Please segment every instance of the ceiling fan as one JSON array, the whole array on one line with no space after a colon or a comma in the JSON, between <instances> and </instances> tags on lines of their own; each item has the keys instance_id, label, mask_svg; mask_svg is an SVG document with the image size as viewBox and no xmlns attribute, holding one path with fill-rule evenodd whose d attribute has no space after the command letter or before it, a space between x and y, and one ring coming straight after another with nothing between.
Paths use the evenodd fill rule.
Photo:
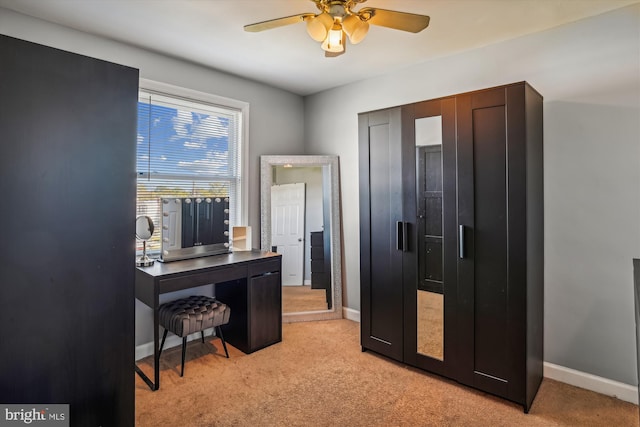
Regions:
<instances>
[{"instance_id":1,"label":"ceiling fan","mask_svg":"<svg viewBox=\"0 0 640 427\"><path fill-rule=\"evenodd\" d=\"M320 43L327 57L339 56L345 52L347 36L351 44L357 44L365 38L370 24L414 33L418 33L427 27L430 20L429 16L389 10L374 8L362 8L358 10L352 9L358 4L363 3L368 0L313 0L320 12L319 14L305 13L269 20L244 26L245 31L252 32L257 32L271 29L300 22L306 22L307 31L312 38Z\"/></svg>"}]
</instances>

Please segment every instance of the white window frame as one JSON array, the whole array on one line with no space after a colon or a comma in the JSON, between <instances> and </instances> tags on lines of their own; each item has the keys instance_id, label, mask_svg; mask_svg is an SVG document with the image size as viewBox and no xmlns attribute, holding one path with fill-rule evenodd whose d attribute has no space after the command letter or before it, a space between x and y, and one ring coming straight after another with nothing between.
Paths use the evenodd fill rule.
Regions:
<instances>
[{"instance_id":1,"label":"white window frame","mask_svg":"<svg viewBox=\"0 0 640 427\"><path fill-rule=\"evenodd\" d=\"M249 103L208 93L141 78L139 81L139 91L144 91L181 98L197 103L205 103L229 109L234 109L240 112L240 122L238 128L239 133L238 138L238 148L240 160L240 169L239 173L240 181L240 194L238 218L241 223L233 225L239 226L248 224L248 183L249 179L248 168L248 162L249 120Z\"/></svg>"}]
</instances>

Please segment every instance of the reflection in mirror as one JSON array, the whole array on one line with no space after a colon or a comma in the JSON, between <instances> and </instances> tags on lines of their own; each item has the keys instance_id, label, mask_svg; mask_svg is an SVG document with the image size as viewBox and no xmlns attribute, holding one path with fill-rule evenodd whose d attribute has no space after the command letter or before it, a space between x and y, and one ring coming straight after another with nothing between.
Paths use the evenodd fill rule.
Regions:
<instances>
[{"instance_id":1,"label":"reflection in mirror","mask_svg":"<svg viewBox=\"0 0 640 427\"><path fill-rule=\"evenodd\" d=\"M136 237L142 241L146 241L150 239L154 232L154 224L152 219L148 216L138 216L136 219Z\"/></svg>"},{"instance_id":2,"label":"reflection in mirror","mask_svg":"<svg viewBox=\"0 0 640 427\"><path fill-rule=\"evenodd\" d=\"M328 238L324 240L324 235L330 236L330 227L328 199L323 198L323 167L279 165L273 167L273 184L271 188L271 250L282 254L282 309L284 313L326 310L331 308L332 300L329 263L330 253L330 243ZM327 268L325 268L325 252L326 254Z\"/></svg>"},{"instance_id":3,"label":"reflection in mirror","mask_svg":"<svg viewBox=\"0 0 640 427\"><path fill-rule=\"evenodd\" d=\"M342 302L339 206L338 161L337 156L261 156L261 248L282 253L283 311L283 322L342 318Z\"/></svg>"},{"instance_id":4,"label":"reflection in mirror","mask_svg":"<svg viewBox=\"0 0 640 427\"><path fill-rule=\"evenodd\" d=\"M229 238L229 197L163 197L161 201L162 209L162 234L160 260L164 262L219 254L229 252L230 248Z\"/></svg>"},{"instance_id":5,"label":"reflection in mirror","mask_svg":"<svg viewBox=\"0 0 640 427\"><path fill-rule=\"evenodd\" d=\"M136 219L136 237L142 241L143 245L143 251L141 256L136 259L136 266L143 267L150 266L154 264L154 260L150 259L147 255L146 248L146 242L150 239L154 232L154 224L152 219L148 216L138 216Z\"/></svg>"},{"instance_id":6,"label":"reflection in mirror","mask_svg":"<svg viewBox=\"0 0 640 427\"><path fill-rule=\"evenodd\" d=\"M417 322L417 352L439 360L444 360L444 323L443 266L443 209L442 190L443 186L442 163L442 116L433 116L415 120L417 196L418 265L419 265L417 292Z\"/></svg>"},{"instance_id":7,"label":"reflection in mirror","mask_svg":"<svg viewBox=\"0 0 640 427\"><path fill-rule=\"evenodd\" d=\"M418 290L418 321L417 335L418 333L417 352L439 360L444 360L443 350L444 348L444 299L441 293Z\"/></svg>"}]
</instances>

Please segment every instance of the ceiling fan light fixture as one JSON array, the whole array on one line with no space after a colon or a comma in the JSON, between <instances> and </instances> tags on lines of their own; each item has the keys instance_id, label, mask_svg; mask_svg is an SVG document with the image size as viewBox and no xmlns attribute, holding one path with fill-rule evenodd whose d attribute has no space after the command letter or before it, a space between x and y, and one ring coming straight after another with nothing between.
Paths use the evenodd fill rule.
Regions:
<instances>
[{"instance_id":1,"label":"ceiling fan light fixture","mask_svg":"<svg viewBox=\"0 0 640 427\"><path fill-rule=\"evenodd\" d=\"M307 20L307 31L311 38L316 41L321 42L326 39L328 34L334 23L334 18L330 14L325 12Z\"/></svg>"},{"instance_id":2,"label":"ceiling fan light fixture","mask_svg":"<svg viewBox=\"0 0 640 427\"><path fill-rule=\"evenodd\" d=\"M343 21L342 26L350 41L353 45L360 43L366 36L368 32L369 28L368 22L362 20L358 15L353 14L344 18Z\"/></svg>"},{"instance_id":3,"label":"ceiling fan light fixture","mask_svg":"<svg viewBox=\"0 0 640 427\"><path fill-rule=\"evenodd\" d=\"M426 15L369 7L359 8L356 12L353 8L368 0L311 0L316 6L319 11L317 15L313 13L303 13L264 21L244 26L244 30L250 32L259 32L297 23L304 22L310 37L321 44L321 48L325 51L325 57L337 57L346 52L347 37L353 45L360 43L367 36L370 25L386 27L391 29L414 33L422 31L429 25L430 17Z\"/></svg>"},{"instance_id":4,"label":"ceiling fan light fixture","mask_svg":"<svg viewBox=\"0 0 640 427\"><path fill-rule=\"evenodd\" d=\"M335 53L344 52L345 49L344 44L344 34L342 30L342 26L338 23L335 23L329 32L326 38L321 45L322 49L326 51Z\"/></svg>"}]
</instances>

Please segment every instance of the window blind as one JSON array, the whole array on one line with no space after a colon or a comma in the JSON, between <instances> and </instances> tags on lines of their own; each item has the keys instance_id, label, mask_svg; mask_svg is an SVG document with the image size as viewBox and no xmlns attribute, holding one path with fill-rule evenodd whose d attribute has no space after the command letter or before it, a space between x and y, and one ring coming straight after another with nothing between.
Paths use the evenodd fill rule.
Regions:
<instances>
[{"instance_id":1,"label":"window blind","mask_svg":"<svg viewBox=\"0 0 640 427\"><path fill-rule=\"evenodd\" d=\"M153 219L156 229L153 236L147 243L147 251L160 251L161 197L230 197L230 225L238 224L241 217L241 131L242 112L236 109L149 91L140 91L138 107L137 162L137 215L148 215Z\"/></svg>"}]
</instances>

